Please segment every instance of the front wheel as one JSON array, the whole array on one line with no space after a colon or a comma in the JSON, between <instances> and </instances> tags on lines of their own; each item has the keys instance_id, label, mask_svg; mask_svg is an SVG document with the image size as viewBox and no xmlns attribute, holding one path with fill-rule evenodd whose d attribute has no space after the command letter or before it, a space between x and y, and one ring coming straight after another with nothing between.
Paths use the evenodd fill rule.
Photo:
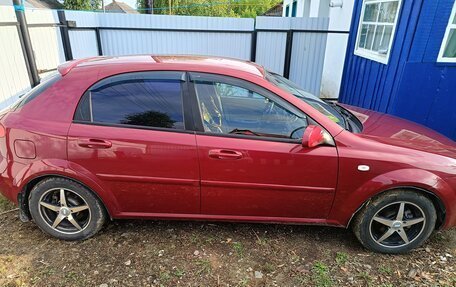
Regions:
<instances>
[{"instance_id":1,"label":"front wheel","mask_svg":"<svg viewBox=\"0 0 456 287\"><path fill-rule=\"evenodd\" d=\"M81 240L89 238L98 232L102 227L106 219L106 213L100 201L90 190L78 183L68 179L55 177L45 179L37 184L31 191L30 196L29 206L32 217L40 229L49 234L57 238L65 240Z\"/></svg>"},{"instance_id":2,"label":"front wheel","mask_svg":"<svg viewBox=\"0 0 456 287\"><path fill-rule=\"evenodd\" d=\"M431 200L422 194L407 190L394 190L381 195L365 206L355 218L353 224L353 230L355 234L364 247L373 251L392 254L399 253L405 253L421 245L427 240L434 230L437 216L435 208Z\"/></svg>"}]
</instances>

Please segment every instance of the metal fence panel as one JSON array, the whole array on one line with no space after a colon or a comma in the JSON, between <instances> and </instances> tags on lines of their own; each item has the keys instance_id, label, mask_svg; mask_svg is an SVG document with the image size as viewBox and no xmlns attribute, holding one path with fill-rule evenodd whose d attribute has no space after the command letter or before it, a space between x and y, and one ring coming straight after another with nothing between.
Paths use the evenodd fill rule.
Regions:
<instances>
[{"instance_id":1,"label":"metal fence panel","mask_svg":"<svg viewBox=\"0 0 456 287\"><path fill-rule=\"evenodd\" d=\"M326 45L327 32L329 24L329 18L301 18L279 17L257 17L255 28L258 30L257 43L257 55L256 62L275 72L283 75L285 67L285 57L287 45L291 45L291 53L289 78L298 84L305 90L318 96L320 95L320 90ZM291 30L292 36L287 44L287 32Z\"/></svg>"},{"instance_id":2,"label":"metal fence panel","mask_svg":"<svg viewBox=\"0 0 456 287\"><path fill-rule=\"evenodd\" d=\"M13 103L17 100L18 96L30 88L30 81L28 75L26 64L23 54L17 27L15 24L10 26L0 26L0 76L0 109L2 109ZM0 6L0 23L11 23L16 22L15 13L13 7L5 6Z\"/></svg>"},{"instance_id":3,"label":"metal fence panel","mask_svg":"<svg viewBox=\"0 0 456 287\"><path fill-rule=\"evenodd\" d=\"M258 32L257 39L257 43L256 60L255 60L258 64L262 65L267 69L276 73L283 75L284 67L284 60L285 56L287 32Z\"/></svg>"},{"instance_id":4,"label":"metal fence panel","mask_svg":"<svg viewBox=\"0 0 456 287\"><path fill-rule=\"evenodd\" d=\"M69 26L69 39L73 59L99 55L99 47L103 55L154 54L196 54L231 57L245 60L249 60L255 55L256 62L277 73L289 75L290 79L296 82L309 92L319 95L325 54L328 20L323 18L303 18L257 17L256 24L254 19L156 15L146 15L73 11L64 11L67 21L75 21L76 27ZM0 7L0 22L11 23L0 27L1 46L0 61L0 108L2 101L13 102L16 95L29 87L27 68L19 38L14 9L10 7ZM27 9L26 13L32 45L38 69L42 71L54 69L65 60L65 52L60 29L60 23L57 11L37 9Z\"/></svg>"},{"instance_id":5,"label":"metal fence panel","mask_svg":"<svg viewBox=\"0 0 456 287\"><path fill-rule=\"evenodd\" d=\"M97 48L96 41L87 42L88 38L96 39L96 34L91 34L89 30L83 28L99 27L101 43L103 54L108 56L146 53L151 54L196 54L232 57L246 60L250 59L251 45L251 33L254 29L254 19L223 18L211 17L187 16L148 15L110 13L94 13L71 11L66 14L67 20L75 21L78 28L69 30L74 59L80 56L92 55L96 54ZM90 45L87 52L86 45ZM182 29L187 31L177 32Z\"/></svg>"},{"instance_id":6,"label":"metal fence panel","mask_svg":"<svg viewBox=\"0 0 456 287\"><path fill-rule=\"evenodd\" d=\"M254 19L248 18L207 17L201 16L186 16L164 15L129 14L115 13L98 13L100 27L112 27L135 28L177 29L218 30L252 31L254 28ZM78 26L81 26L78 19L79 15L87 12L73 12L72 19L78 20Z\"/></svg>"},{"instance_id":7,"label":"metal fence panel","mask_svg":"<svg viewBox=\"0 0 456 287\"><path fill-rule=\"evenodd\" d=\"M38 70L40 74L47 72L47 71L56 69L59 64L65 62L64 52L59 27L56 26L59 22L57 12L49 9L26 9L25 13L26 13L27 22L29 26L29 31Z\"/></svg>"},{"instance_id":8,"label":"metal fence panel","mask_svg":"<svg viewBox=\"0 0 456 287\"><path fill-rule=\"evenodd\" d=\"M85 30L70 30L69 33L70 40L72 53L74 59L96 56L98 55L98 49L97 42L96 33L94 29L89 29ZM76 21L78 27L94 28L100 26L99 15L101 13L92 12L70 11L65 11L66 21Z\"/></svg>"},{"instance_id":9,"label":"metal fence panel","mask_svg":"<svg viewBox=\"0 0 456 287\"><path fill-rule=\"evenodd\" d=\"M69 21L77 21L77 25L80 27L98 27L99 25L99 14L101 13L93 12L87 12L66 10L65 12L66 18Z\"/></svg>"},{"instance_id":10,"label":"metal fence panel","mask_svg":"<svg viewBox=\"0 0 456 287\"><path fill-rule=\"evenodd\" d=\"M307 30L310 32L293 32L293 40L290 70L290 80L300 84L303 89L315 95L319 96L321 87L322 76L325 57L325 52L327 37L327 33L318 33L314 31L327 31L329 23L329 18L303 18L305 21L292 19L291 24L291 28L298 31Z\"/></svg>"},{"instance_id":11,"label":"metal fence panel","mask_svg":"<svg viewBox=\"0 0 456 287\"><path fill-rule=\"evenodd\" d=\"M285 62L287 32L290 28L290 18L286 17L257 17L256 20L255 27L258 31L257 37L256 60L257 63L274 72L283 75Z\"/></svg>"},{"instance_id":12,"label":"metal fence panel","mask_svg":"<svg viewBox=\"0 0 456 287\"><path fill-rule=\"evenodd\" d=\"M72 54L74 59L98 56L98 50L96 34L95 30L70 30L69 35L71 46Z\"/></svg>"},{"instance_id":13,"label":"metal fence panel","mask_svg":"<svg viewBox=\"0 0 456 287\"><path fill-rule=\"evenodd\" d=\"M111 56L116 55L141 54L194 54L218 56L232 57L246 60L250 59L250 34L224 33L179 32L157 31L131 31L109 30L101 30L101 38L103 54Z\"/></svg>"}]
</instances>

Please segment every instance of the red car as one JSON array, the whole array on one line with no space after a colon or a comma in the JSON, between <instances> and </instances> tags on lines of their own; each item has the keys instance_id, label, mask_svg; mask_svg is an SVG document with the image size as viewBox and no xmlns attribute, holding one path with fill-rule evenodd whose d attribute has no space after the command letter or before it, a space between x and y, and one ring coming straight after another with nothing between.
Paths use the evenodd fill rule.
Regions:
<instances>
[{"instance_id":1,"label":"red car","mask_svg":"<svg viewBox=\"0 0 456 287\"><path fill-rule=\"evenodd\" d=\"M71 240L87 239L97 233L107 219L134 218L241 221L329 225L353 229L360 242L370 250L388 253L406 252L422 244L434 230L456 226L456 143L425 127L391 116L353 107L325 102L305 92L288 80L253 63L223 58L187 56L143 56L99 57L68 62L58 68L58 73L29 92L0 116L0 191L12 201L19 204L21 220L33 220L44 231L60 239Z\"/></svg>"}]
</instances>

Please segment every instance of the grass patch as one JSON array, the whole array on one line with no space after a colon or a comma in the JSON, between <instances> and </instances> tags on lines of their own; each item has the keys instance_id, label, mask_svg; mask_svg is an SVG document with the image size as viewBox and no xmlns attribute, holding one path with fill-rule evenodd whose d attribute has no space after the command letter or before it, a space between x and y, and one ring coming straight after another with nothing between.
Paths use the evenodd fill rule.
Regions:
<instances>
[{"instance_id":1,"label":"grass patch","mask_svg":"<svg viewBox=\"0 0 456 287\"><path fill-rule=\"evenodd\" d=\"M379 268L379 272L380 272L387 275L392 275L393 273L393 269L392 271L391 267L385 265L381 265Z\"/></svg>"},{"instance_id":2,"label":"grass patch","mask_svg":"<svg viewBox=\"0 0 456 287\"><path fill-rule=\"evenodd\" d=\"M247 277L242 279L238 282L238 286L241 287L245 287L249 286L250 281L251 280Z\"/></svg>"},{"instance_id":3,"label":"grass patch","mask_svg":"<svg viewBox=\"0 0 456 287\"><path fill-rule=\"evenodd\" d=\"M346 265L344 264L348 261L349 255L347 253L343 252L337 252L336 254L336 258L335 258L337 265L341 266L342 265Z\"/></svg>"},{"instance_id":4,"label":"grass patch","mask_svg":"<svg viewBox=\"0 0 456 287\"><path fill-rule=\"evenodd\" d=\"M178 268L174 270L174 276L180 278L184 276L185 275L185 271L182 269Z\"/></svg>"},{"instance_id":5,"label":"grass patch","mask_svg":"<svg viewBox=\"0 0 456 287\"><path fill-rule=\"evenodd\" d=\"M312 279L314 286L321 287L330 287L334 284L330 276L328 266L323 263L319 261L318 261L313 265L312 270Z\"/></svg>"},{"instance_id":6,"label":"grass patch","mask_svg":"<svg viewBox=\"0 0 456 287\"><path fill-rule=\"evenodd\" d=\"M275 267L272 263L266 262L264 266L263 267L263 271L266 273L271 273L275 271Z\"/></svg>"},{"instance_id":7,"label":"grass patch","mask_svg":"<svg viewBox=\"0 0 456 287\"><path fill-rule=\"evenodd\" d=\"M159 278L160 282L165 283L169 281L170 279L171 281L171 274L170 272L165 270L166 271L160 271L159 276Z\"/></svg>"},{"instance_id":8,"label":"grass patch","mask_svg":"<svg viewBox=\"0 0 456 287\"><path fill-rule=\"evenodd\" d=\"M196 262L196 264L198 267L198 269L196 273L197 275L206 274L210 274L212 271L212 267L210 261L206 259L201 259Z\"/></svg>"},{"instance_id":9,"label":"grass patch","mask_svg":"<svg viewBox=\"0 0 456 287\"><path fill-rule=\"evenodd\" d=\"M242 243L240 242L234 242L233 244L233 248L235 252L239 257L243 257L244 255L244 247Z\"/></svg>"},{"instance_id":10,"label":"grass patch","mask_svg":"<svg viewBox=\"0 0 456 287\"><path fill-rule=\"evenodd\" d=\"M15 208L14 204L1 195L0 196L0 212L6 211Z\"/></svg>"},{"instance_id":11,"label":"grass patch","mask_svg":"<svg viewBox=\"0 0 456 287\"><path fill-rule=\"evenodd\" d=\"M368 274L370 273L364 272L360 272L362 273L359 273L358 277L364 281L366 285L367 286L371 286L372 284L372 277Z\"/></svg>"}]
</instances>

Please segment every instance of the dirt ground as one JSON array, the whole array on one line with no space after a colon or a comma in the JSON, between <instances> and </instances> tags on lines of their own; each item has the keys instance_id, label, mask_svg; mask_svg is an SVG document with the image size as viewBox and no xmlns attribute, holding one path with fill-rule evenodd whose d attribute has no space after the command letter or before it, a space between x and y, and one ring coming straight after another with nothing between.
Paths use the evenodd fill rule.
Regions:
<instances>
[{"instance_id":1,"label":"dirt ground","mask_svg":"<svg viewBox=\"0 0 456 287\"><path fill-rule=\"evenodd\" d=\"M0 286L98 286L102 287L119 286L323 286L456 286L456 230L435 233L426 245L410 254L398 256L375 254L364 250L349 230L325 227L254 224L163 221L117 221L110 223L94 238L81 242L65 242L54 239L44 234L32 223L21 223L16 212L0 215ZM0 199L0 213L15 207Z\"/></svg>"}]
</instances>

